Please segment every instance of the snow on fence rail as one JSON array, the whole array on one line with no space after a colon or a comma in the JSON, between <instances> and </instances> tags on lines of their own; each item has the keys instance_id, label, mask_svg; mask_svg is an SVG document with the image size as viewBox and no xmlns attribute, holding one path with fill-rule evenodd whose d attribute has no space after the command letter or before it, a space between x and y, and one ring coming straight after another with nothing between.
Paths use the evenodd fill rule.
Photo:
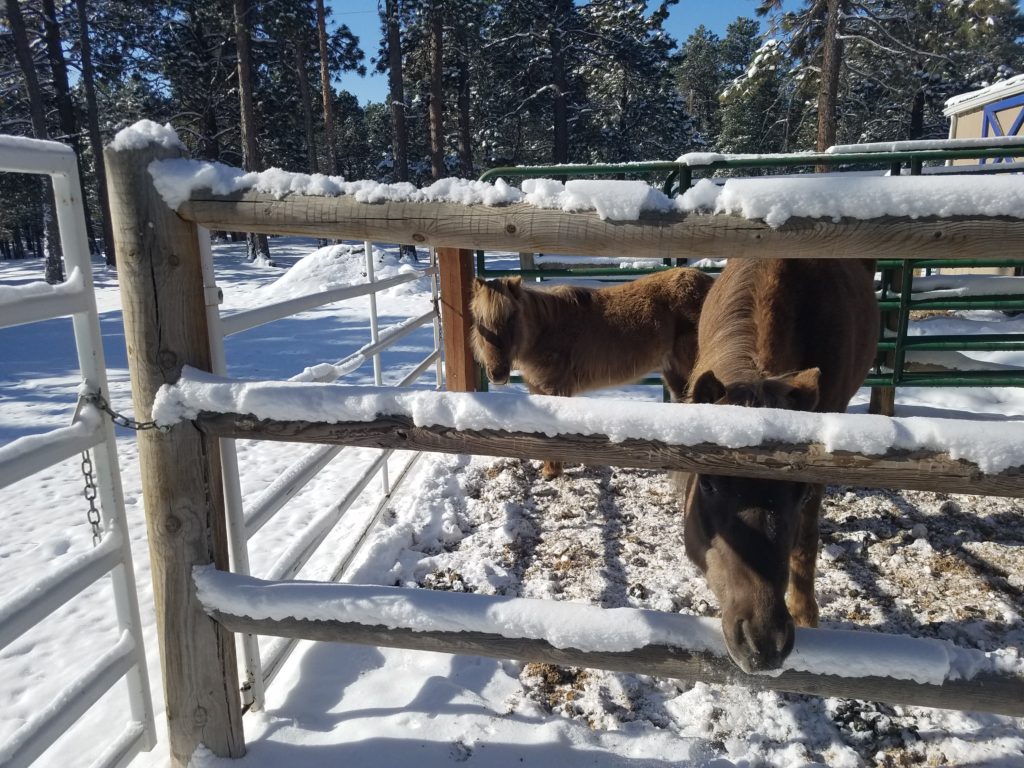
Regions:
<instances>
[{"instance_id":1,"label":"snow on fence rail","mask_svg":"<svg viewBox=\"0 0 1024 768\"><path fill-rule=\"evenodd\" d=\"M46 578L27 584L0 604L0 649L9 645L95 582L110 576L121 640L90 668L78 668L54 701L21 726L0 749L0 764L10 768L30 765L118 682L126 682L130 713L94 766L102 768L125 765L136 753L153 748L156 738L137 599L118 464L113 424L98 409L82 400L72 425L20 438L0 447L0 489L73 456L94 450L93 461L103 536L96 547ZM52 181L61 246L70 273L66 282L53 287L44 283L0 287L0 328L70 315L82 379L81 396L108 393L108 389L76 158L71 148L55 142L0 135L0 171L48 175Z\"/></svg>"},{"instance_id":2,"label":"snow on fence rail","mask_svg":"<svg viewBox=\"0 0 1024 768\"><path fill-rule=\"evenodd\" d=\"M795 647L779 673L744 674L729 659L718 620L635 608L604 609L584 604L376 586L259 580L203 568L193 574L201 600L209 615L237 632L256 631L283 636L504 658L638 673L819 695L874 699L909 705L965 709L1024 716L1024 677L1015 654L1008 651L993 653L963 649L945 641L848 630L797 629Z\"/></svg>"},{"instance_id":3,"label":"snow on fence rail","mask_svg":"<svg viewBox=\"0 0 1024 768\"><path fill-rule=\"evenodd\" d=\"M152 412L155 419L169 425L188 418L209 434L227 437L327 443L526 458L542 455L569 462L732 474L806 481L1024 497L1024 423L1007 423L995 432L991 423L917 417L899 418L858 414L822 414L729 406L581 400L542 396L436 393L390 388L343 387L285 382L259 382L218 379L187 368L174 386L160 389Z\"/></svg>"},{"instance_id":4,"label":"snow on fence rail","mask_svg":"<svg viewBox=\"0 0 1024 768\"><path fill-rule=\"evenodd\" d=\"M991 421L982 425L983 440L966 425L954 444L929 420L846 421L847 417L802 413L784 428L779 415L762 412L765 429L741 443L717 438L712 422L741 433L751 427L719 405L713 415L672 405L612 424L608 414L598 413L591 425L565 426L566 406L584 420L593 402L569 401L554 406L559 427L551 431L551 415L525 432L521 414L500 422L502 406L544 409L542 399L395 393L376 388L356 390L302 383L267 385L292 388L299 400L316 393L335 414L315 413L312 422L291 420L297 411L275 412L235 396L256 393L254 385L207 381L222 413L215 416L193 402L199 429L179 423L164 435L140 435L144 493L151 529L162 532L150 540L156 590L159 629L164 640L168 706L183 715L170 722L172 763L184 767L200 742L222 757L244 754L234 650L226 631L425 647L435 650L602 665L586 652L569 656L535 634L527 612L507 618L512 623L524 622L513 645L501 642L500 632L413 632L385 619L368 629L362 622L247 618L240 577L224 576L228 597L214 604L214 621L194 589L193 568L211 565L228 570L218 468L210 450L216 435L521 456L543 455L585 462L679 467L795 479L856 479L851 482L1020 495L1023 487L1019 452L1024 436L1003 425L995 446ZM494 206L396 200L368 204L346 195L334 198L232 191L219 195L189 191L174 215L154 189L151 162L182 157L180 148L130 142L107 150L109 185L121 251L138 259L122 280L136 414L150 419L157 389L180 381L179 396L201 377L181 374L186 366L213 372L204 320L197 223L221 229L407 242L438 246L448 389L473 389L468 341L473 248L639 257L729 256L998 258L1024 241L1024 190L998 182L1016 206L1011 212L913 209L928 218L883 217L869 220L791 218L779 227L733 214L647 213L632 221L608 221L592 213L544 210L522 203ZM1012 663L985 677L961 681L967 698L951 700L945 677L932 704L1018 712L1023 692L1019 672ZM689 447L651 439L672 408L713 430ZM625 650L613 668L676 675L679 667L666 662L688 652L667 646L659 659ZM885 699L894 690L870 677L862 695ZM829 634L809 629L800 644L823 637L827 655L838 651ZM826 693L825 676L813 675L802 690ZM283 584L258 585L258 600L271 600ZM374 616L386 610L389 601L378 595L368 605ZM714 678L713 666L700 660L701 675ZM797 442L761 445L766 436ZM146 310L153 305L163 310L158 318ZM392 406L408 395L405 410ZM602 613L602 625L619 623Z\"/></svg>"}]
</instances>

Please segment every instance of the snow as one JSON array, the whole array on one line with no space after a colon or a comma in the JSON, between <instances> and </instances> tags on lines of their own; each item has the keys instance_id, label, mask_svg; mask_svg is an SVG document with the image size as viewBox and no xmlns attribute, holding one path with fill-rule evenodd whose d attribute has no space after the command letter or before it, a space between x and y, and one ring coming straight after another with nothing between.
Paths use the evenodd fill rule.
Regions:
<instances>
[{"instance_id":1,"label":"snow","mask_svg":"<svg viewBox=\"0 0 1024 768\"><path fill-rule=\"evenodd\" d=\"M142 149L153 144L169 149L176 148L185 149L184 145L180 140L170 123L162 125L147 119L143 119L119 131L109 146L112 150L119 151Z\"/></svg>"},{"instance_id":2,"label":"snow","mask_svg":"<svg viewBox=\"0 0 1024 768\"><path fill-rule=\"evenodd\" d=\"M710 652L721 658L727 656L719 620L629 608L605 608L572 602L462 594L451 592L289 581L270 582L215 570L211 565L193 570L199 598L207 613L216 611L255 619L327 621L406 629L418 632L469 632L495 634L512 639L542 639L557 649L573 648L587 652L625 652L653 645L669 646L695 653ZM970 679L980 672L1013 665L999 663L999 657L959 648L945 642L854 631L800 629L792 655L785 662L783 669L844 677L879 676L937 685L952 679Z\"/></svg>"},{"instance_id":3,"label":"snow","mask_svg":"<svg viewBox=\"0 0 1024 768\"><path fill-rule=\"evenodd\" d=\"M739 215L748 219L762 219L772 228L781 226L792 217L825 218L837 221L846 217L863 220L887 216L902 217L1005 216L1024 219L1024 186L1016 177L890 177L818 178L810 175L803 178L730 178L720 187L704 178L677 201L677 207L684 211L706 211Z\"/></svg>"},{"instance_id":4,"label":"snow","mask_svg":"<svg viewBox=\"0 0 1024 768\"><path fill-rule=\"evenodd\" d=\"M422 632L437 631L491 633L512 639L541 638L557 648L572 648L593 652L623 652L654 644L671 644L696 652L713 651L722 656L725 652L718 621L623 608L605 609L590 605L494 596L470 596L448 592L354 585L319 584L306 582L267 582L205 568L194 571L199 597L207 611L220 610L254 618L281 619L292 617L320 621L335 621L409 629Z\"/></svg>"},{"instance_id":5,"label":"snow","mask_svg":"<svg viewBox=\"0 0 1024 768\"><path fill-rule=\"evenodd\" d=\"M49 155L66 159L74 156L73 150L68 145L49 140L38 139L22 136L5 135L0 136L0 150L6 154L12 151L16 153L31 153L37 156ZM5 159L4 165L8 164Z\"/></svg>"},{"instance_id":6,"label":"snow","mask_svg":"<svg viewBox=\"0 0 1024 768\"><path fill-rule=\"evenodd\" d=\"M76 266L70 271L65 282L54 285L50 285L44 281L37 281L21 285L0 286L0 313L12 305L22 302L48 297L66 296L81 292L84 287L84 276Z\"/></svg>"},{"instance_id":7,"label":"snow","mask_svg":"<svg viewBox=\"0 0 1024 768\"><path fill-rule=\"evenodd\" d=\"M815 153L808 151L801 152L781 153L730 153L708 152L695 152L685 153L676 158L675 162L691 166L705 166L717 162L734 160L751 161L770 159L791 159L798 160L805 159L811 164Z\"/></svg>"},{"instance_id":8,"label":"snow","mask_svg":"<svg viewBox=\"0 0 1024 768\"><path fill-rule=\"evenodd\" d=\"M946 100L945 104L944 115L959 114L973 107L996 100L992 97L1004 95L1012 95L1008 92L1024 90L1024 74L1019 74L1004 80L998 81L986 87L954 96Z\"/></svg>"},{"instance_id":9,"label":"snow","mask_svg":"<svg viewBox=\"0 0 1024 768\"><path fill-rule=\"evenodd\" d=\"M493 183L451 178L440 180L420 190L408 182L392 184L363 180L349 182L342 177L288 172L277 168L256 172L248 172L217 162L182 159L152 161L149 167L156 188L167 204L175 210L197 190L208 189L219 196L246 190L269 194L280 200L290 194L327 196L352 195L356 201L370 204L386 202L452 202L466 205L479 204L492 206L517 202L521 199L521 192L500 179Z\"/></svg>"},{"instance_id":10,"label":"snow","mask_svg":"<svg viewBox=\"0 0 1024 768\"><path fill-rule=\"evenodd\" d=\"M842 145L836 145L824 150L829 154L873 153L888 152L907 152L928 150L990 148L997 148L1004 145L1024 145L1024 137L1018 136L998 136L996 137L949 139L935 139L882 142Z\"/></svg>"},{"instance_id":11,"label":"snow","mask_svg":"<svg viewBox=\"0 0 1024 768\"><path fill-rule=\"evenodd\" d=\"M674 201L643 181L601 180L574 180L564 183L549 179L525 179L521 191L499 179L495 183L445 178L419 190L409 184L385 184L365 181L347 182L338 177L289 173L276 169L250 174L218 163L176 159L151 162L150 169L156 187L170 207L177 209L196 189L209 189L220 196L247 189L283 197L288 194L319 195L352 195L356 201L370 204L384 202L447 202L493 206L524 202L536 207L576 211L596 211L599 218L620 221L637 220L642 212L703 212L736 214L749 219L762 219L772 227L782 226L790 217L871 219L886 216L1009 216L1024 219L1024 188L1015 177L947 178L845 176L729 179L719 186L705 178Z\"/></svg>"},{"instance_id":12,"label":"snow","mask_svg":"<svg viewBox=\"0 0 1024 768\"><path fill-rule=\"evenodd\" d=\"M684 446L707 444L733 448L779 443L795 445L819 443L829 452L843 451L871 455L920 450L948 451L951 457L976 464L986 474L1024 465L1024 424L1008 424L995 436L985 425L949 419L895 418L861 414L820 414L772 409L700 404L625 403L556 397L419 391L309 383L239 380L217 377L186 366L177 384L160 388L152 410L154 421L168 426L203 412L248 414L258 419L336 423L372 421L382 415L409 417L416 426L437 426L467 431L498 430L555 435L605 435L613 442L639 438Z\"/></svg>"},{"instance_id":13,"label":"snow","mask_svg":"<svg viewBox=\"0 0 1024 768\"><path fill-rule=\"evenodd\" d=\"M1015 718L752 691L739 686L694 684L641 675L540 668L518 662L303 641L268 689L267 710L244 715L248 755L235 762L197 752L195 768L326 768L339 765L496 766L768 766L944 764L1019 765L1024 748L1024 721ZM663 473L569 466L563 481L542 481L536 462L425 456L392 500L343 582L383 587L463 588L480 594L571 601L616 608L655 608L682 618L714 618L718 608L703 579L682 554L681 523ZM818 582L823 626L830 630L873 630L881 642L900 634L945 641L1018 671L1024 639L1021 598L1024 507L1019 500L831 487L824 513ZM63 693L69 679L120 642L110 585L101 581L0 652L0 744ZM3 489L4 513L0 518L0 605L92 550L78 457ZM0 445L67 425L78 394L79 378L68 318L0 330ZM286 379L326 361L350 360L369 342L367 298L311 311L227 338L229 372L240 379ZM279 269L255 269L245 261L244 243L213 245L226 313L263 306L276 296L365 280L362 244L321 249L310 239L274 238L270 246ZM249 541L253 574L263 577L324 511L336 503L378 453L347 448ZM161 741L155 752L136 757L131 768L166 766L167 748L137 446L134 433L116 429L144 631ZM899 389L898 409L909 416L988 419L992 438L1024 422L1024 389ZM38 768L91 765L127 719L127 696L118 685L40 758ZM116 272L93 260L112 405L132 411ZM309 448L239 439L243 497L248 510ZM373 481L297 578L323 581L375 513L381 487ZM915 320L911 333L1021 331L1023 321L994 311ZM377 297L382 328L394 328L430 309L429 281L416 281ZM383 355L385 384L404 378L433 347L433 330L425 325ZM0 261L0 284L7 287L39 282L40 261ZM929 653L900 663L961 673L962 659ZM596 399L659 400L658 388L634 387L598 393ZM378 275L404 270L396 247L382 246L373 253ZM346 387L374 383L372 365L368 359L344 378ZM1024 352L971 353L971 358L1024 366ZM517 253L494 256L500 269L518 265ZM389 460L392 479L409 456ZM852 409L863 412L868 394L862 390ZM909 536L918 524L928 529L923 540Z\"/></svg>"}]
</instances>

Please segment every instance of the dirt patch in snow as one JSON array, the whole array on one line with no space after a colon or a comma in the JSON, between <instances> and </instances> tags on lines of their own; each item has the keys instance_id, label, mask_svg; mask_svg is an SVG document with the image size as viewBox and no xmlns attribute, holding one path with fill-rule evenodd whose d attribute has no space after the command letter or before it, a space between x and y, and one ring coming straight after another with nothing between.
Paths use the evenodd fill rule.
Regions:
<instances>
[{"instance_id":1,"label":"dirt patch in snow","mask_svg":"<svg viewBox=\"0 0 1024 768\"><path fill-rule=\"evenodd\" d=\"M630 606L700 615L717 615L716 599L683 553L683 519L665 473L604 467L568 467L564 476L552 482L541 479L538 462L476 459L449 465L462 491L455 514L463 535L451 536L415 565L415 584L429 588L586 602L608 607ZM987 650L1024 647L1024 503L1014 499L830 487L823 508L817 591L823 626L874 630L950 640L962 646ZM1022 721L1001 717L795 695L528 663L521 670L522 695L555 716L579 719L593 729L618 730L626 723L640 723L706 742L708 756L768 765L892 766L962 764L965 746L981 747L1001 764L1024 764Z\"/></svg>"}]
</instances>

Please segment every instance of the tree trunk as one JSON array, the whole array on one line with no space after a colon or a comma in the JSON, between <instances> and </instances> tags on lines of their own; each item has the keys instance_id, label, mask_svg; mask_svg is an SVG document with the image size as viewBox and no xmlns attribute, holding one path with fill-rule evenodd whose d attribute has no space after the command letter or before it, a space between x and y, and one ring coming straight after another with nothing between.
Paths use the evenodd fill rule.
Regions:
<instances>
[{"instance_id":1,"label":"tree trunk","mask_svg":"<svg viewBox=\"0 0 1024 768\"><path fill-rule=\"evenodd\" d=\"M18 259L22 259L26 256L24 243L22 239L21 228L16 225L12 229L12 241L14 258Z\"/></svg>"},{"instance_id":2,"label":"tree trunk","mask_svg":"<svg viewBox=\"0 0 1024 768\"><path fill-rule=\"evenodd\" d=\"M246 171L259 171L259 161L257 151L255 117L253 102L252 69L251 65L250 32L248 18L248 4L246 0L233 0L237 61L237 72L240 101L240 128L243 153L243 166ZM252 262L259 261L265 263L271 262L266 236L259 236L253 233L247 233L247 259Z\"/></svg>"},{"instance_id":3,"label":"tree trunk","mask_svg":"<svg viewBox=\"0 0 1024 768\"><path fill-rule=\"evenodd\" d=\"M564 50L564 27L570 15L572 0L556 0L552 22L549 32L549 41L552 69L553 107L553 146L552 161L556 164L568 163L569 130L568 125L567 93L568 88Z\"/></svg>"},{"instance_id":4,"label":"tree trunk","mask_svg":"<svg viewBox=\"0 0 1024 768\"><path fill-rule=\"evenodd\" d=\"M309 172L314 174L318 172L318 165L315 138L312 104L312 94L306 72L306 45L304 40L300 38L294 41L294 63L303 115Z\"/></svg>"},{"instance_id":5,"label":"tree trunk","mask_svg":"<svg viewBox=\"0 0 1024 768\"><path fill-rule=\"evenodd\" d=\"M6 9L11 32L15 46L15 53L25 81L30 104L31 121L35 138L44 140L48 139L43 102L24 20L19 4L19 0L6 0ZM41 203L43 224L47 233L46 261L44 271L46 281L51 284L61 283L64 278L59 233L53 212L55 208L52 185L44 179L42 183Z\"/></svg>"},{"instance_id":6,"label":"tree trunk","mask_svg":"<svg viewBox=\"0 0 1024 768\"><path fill-rule=\"evenodd\" d=\"M57 17L55 0L41 0L43 13L45 46L52 73L52 79L63 140L70 142L76 157L80 181L84 187L85 181L82 164L81 136L78 131L73 102L71 98L66 63L61 42L61 32ZM93 218L90 214L87 197L83 194L82 202L90 253L98 253L93 223Z\"/></svg>"},{"instance_id":7,"label":"tree trunk","mask_svg":"<svg viewBox=\"0 0 1024 768\"><path fill-rule=\"evenodd\" d=\"M386 0L385 8L388 56L389 94L394 129L393 133L394 177L400 182L409 180L408 152L408 136L405 110L401 39L399 17L399 0ZM418 261L415 246L403 244L399 246L401 254Z\"/></svg>"},{"instance_id":8,"label":"tree trunk","mask_svg":"<svg viewBox=\"0 0 1024 768\"><path fill-rule=\"evenodd\" d=\"M925 94L923 87L914 94L911 106L909 132L907 138L911 140L923 138L924 132Z\"/></svg>"},{"instance_id":9,"label":"tree trunk","mask_svg":"<svg viewBox=\"0 0 1024 768\"><path fill-rule=\"evenodd\" d=\"M397 181L408 181L409 175L407 151L408 143L404 98L404 89L402 69L402 55L399 17L399 0L386 0L386 18L390 99L394 131L393 147L394 157L394 173Z\"/></svg>"},{"instance_id":10,"label":"tree trunk","mask_svg":"<svg viewBox=\"0 0 1024 768\"><path fill-rule=\"evenodd\" d=\"M836 108L842 52L842 41L838 38L840 22L841 0L828 0L826 25L822 48L822 56L818 100L818 120L816 150L821 152L834 145L836 140ZM826 167L819 167L818 171L824 171Z\"/></svg>"},{"instance_id":11,"label":"tree trunk","mask_svg":"<svg viewBox=\"0 0 1024 768\"><path fill-rule=\"evenodd\" d=\"M324 0L316 0L316 11L320 60L321 83L325 137L324 141L327 152L328 174L338 175L338 159L335 136L333 105L333 93L330 82L330 77L325 16Z\"/></svg>"},{"instance_id":12,"label":"tree trunk","mask_svg":"<svg viewBox=\"0 0 1024 768\"><path fill-rule=\"evenodd\" d=\"M211 160L220 160L219 125L217 121L216 109L212 103L207 103L204 110L203 120L204 126L204 133L201 143L204 158Z\"/></svg>"},{"instance_id":13,"label":"tree trunk","mask_svg":"<svg viewBox=\"0 0 1024 768\"><path fill-rule=\"evenodd\" d=\"M462 176L466 178L474 177L473 166L473 154L471 124L471 111L470 78L466 46L468 44L465 24L459 22L457 35L456 54L456 65L458 76L458 96L457 101L458 123L458 147Z\"/></svg>"},{"instance_id":14,"label":"tree trunk","mask_svg":"<svg viewBox=\"0 0 1024 768\"><path fill-rule=\"evenodd\" d=\"M106 264L112 267L116 267L116 256L110 215L102 141L99 127L95 85L95 74L91 54L87 7L88 0L76 0L76 4L79 27L82 65L82 81L86 99L88 134L91 152L93 156L97 188L97 195L102 222L103 242Z\"/></svg>"},{"instance_id":15,"label":"tree trunk","mask_svg":"<svg viewBox=\"0 0 1024 768\"><path fill-rule=\"evenodd\" d=\"M430 126L430 154L433 180L437 180L446 177L444 162L443 105L443 13L436 0L431 5L430 31L431 49L429 120Z\"/></svg>"}]
</instances>

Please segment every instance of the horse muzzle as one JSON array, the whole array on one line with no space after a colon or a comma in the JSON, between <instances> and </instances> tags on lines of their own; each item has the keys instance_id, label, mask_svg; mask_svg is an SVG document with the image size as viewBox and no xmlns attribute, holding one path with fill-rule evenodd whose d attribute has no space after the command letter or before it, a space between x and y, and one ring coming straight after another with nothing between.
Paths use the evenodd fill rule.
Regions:
<instances>
[{"instance_id":1,"label":"horse muzzle","mask_svg":"<svg viewBox=\"0 0 1024 768\"><path fill-rule=\"evenodd\" d=\"M795 626L793 620L786 614L784 621L775 621L765 624L749 619L733 619L729 628L723 618L723 631L730 656L740 669L749 674L779 669L792 650L795 639Z\"/></svg>"},{"instance_id":2,"label":"horse muzzle","mask_svg":"<svg viewBox=\"0 0 1024 768\"><path fill-rule=\"evenodd\" d=\"M489 368L486 370L488 379L492 384L499 385L504 385L508 383L510 376L510 369L506 368Z\"/></svg>"}]
</instances>

